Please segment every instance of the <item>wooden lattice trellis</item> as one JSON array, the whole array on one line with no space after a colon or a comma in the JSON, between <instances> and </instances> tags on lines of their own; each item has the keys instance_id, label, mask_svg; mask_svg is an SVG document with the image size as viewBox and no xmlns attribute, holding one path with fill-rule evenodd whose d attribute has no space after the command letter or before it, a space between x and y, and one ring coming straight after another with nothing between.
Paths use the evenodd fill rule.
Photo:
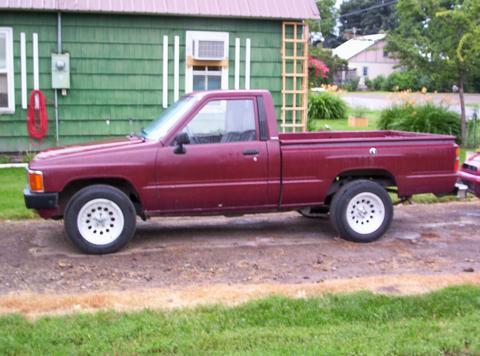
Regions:
<instances>
[{"instance_id":1,"label":"wooden lattice trellis","mask_svg":"<svg viewBox=\"0 0 480 356\"><path fill-rule=\"evenodd\" d=\"M308 101L308 41L309 33L307 24L303 22L283 22L282 27L282 108L281 116L282 120L282 132L289 132L306 131L307 127Z\"/></svg>"}]
</instances>

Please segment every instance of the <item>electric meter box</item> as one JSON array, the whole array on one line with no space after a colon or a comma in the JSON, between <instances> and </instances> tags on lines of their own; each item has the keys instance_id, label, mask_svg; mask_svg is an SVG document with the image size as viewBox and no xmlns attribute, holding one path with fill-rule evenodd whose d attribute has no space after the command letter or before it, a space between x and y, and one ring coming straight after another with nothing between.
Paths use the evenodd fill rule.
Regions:
<instances>
[{"instance_id":1,"label":"electric meter box","mask_svg":"<svg viewBox=\"0 0 480 356\"><path fill-rule=\"evenodd\" d=\"M70 89L70 57L68 53L63 54L51 54L52 64L52 89Z\"/></svg>"}]
</instances>

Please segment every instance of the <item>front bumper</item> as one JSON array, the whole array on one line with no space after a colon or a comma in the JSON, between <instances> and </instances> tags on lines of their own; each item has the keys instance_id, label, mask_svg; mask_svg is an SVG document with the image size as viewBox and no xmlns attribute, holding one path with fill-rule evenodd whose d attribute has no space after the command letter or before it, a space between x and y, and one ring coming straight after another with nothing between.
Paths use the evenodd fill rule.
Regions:
<instances>
[{"instance_id":1,"label":"front bumper","mask_svg":"<svg viewBox=\"0 0 480 356\"><path fill-rule=\"evenodd\" d=\"M465 172L466 171L459 171L458 174L461 183L465 184L468 188L469 191L474 194L478 197L480 197L480 176Z\"/></svg>"},{"instance_id":2,"label":"front bumper","mask_svg":"<svg viewBox=\"0 0 480 356\"><path fill-rule=\"evenodd\" d=\"M42 210L47 209L56 209L58 206L58 193L35 193L31 192L27 187L24 191L24 198L26 207L30 209Z\"/></svg>"}]
</instances>

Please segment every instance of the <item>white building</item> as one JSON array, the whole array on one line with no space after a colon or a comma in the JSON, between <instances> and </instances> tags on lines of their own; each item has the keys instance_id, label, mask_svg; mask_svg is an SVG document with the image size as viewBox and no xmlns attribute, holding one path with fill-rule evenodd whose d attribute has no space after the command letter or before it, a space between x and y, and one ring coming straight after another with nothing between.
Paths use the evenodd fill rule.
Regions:
<instances>
[{"instance_id":1,"label":"white building","mask_svg":"<svg viewBox=\"0 0 480 356\"><path fill-rule=\"evenodd\" d=\"M348 61L349 70L356 71L356 76L360 78L359 87L365 86L365 78L372 79L380 75L387 76L396 70L399 63L396 59L392 58L385 49L386 43L385 34L376 34L374 35L359 36L344 43L333 50L333 54L343 59Z\"/></svg>"}]
</instances>

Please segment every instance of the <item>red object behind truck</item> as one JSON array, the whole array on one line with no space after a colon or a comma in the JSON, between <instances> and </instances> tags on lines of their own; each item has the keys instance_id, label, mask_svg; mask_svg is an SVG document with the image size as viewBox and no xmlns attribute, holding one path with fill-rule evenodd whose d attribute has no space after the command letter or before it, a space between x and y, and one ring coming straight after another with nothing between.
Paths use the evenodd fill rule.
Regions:
<instances>
[{"instance_id":1,"label":"red object behind truck","mask_svg":"<svg viewBox=\"0 0 480 356\"><path fill-rule=\"evenodd\" d=\"M476 196L480 198L480 154L478 152L465 161L458 173L460 181L467 186L468 190Z\"/></svg>"},{"instance_id":2,"label":"red object behind truck","mask_svg":"<svg viewBox=\"0 0 480 356\"><path fill-rule=\"evenodd\" d=\"M255 213L292 210L329 211L331 221L341 237L352 241L367 242L379 238L388 228L393 215L393 206L387 191L395 191L402 199L421 193L450 194L455 190L458 149L452 136L389 131L343 132L279 133L271 95L266 90L199 92L187 95L168 109L139 134L108 141L54 149L38 154L29 166L29 185L24 193L27 207L36 209L43 218L64 218L67 234L80 249L88 253L110 253L122 248L134 235L137 215L145 219L153 216Z\"/></svg>"}]
</instances>

